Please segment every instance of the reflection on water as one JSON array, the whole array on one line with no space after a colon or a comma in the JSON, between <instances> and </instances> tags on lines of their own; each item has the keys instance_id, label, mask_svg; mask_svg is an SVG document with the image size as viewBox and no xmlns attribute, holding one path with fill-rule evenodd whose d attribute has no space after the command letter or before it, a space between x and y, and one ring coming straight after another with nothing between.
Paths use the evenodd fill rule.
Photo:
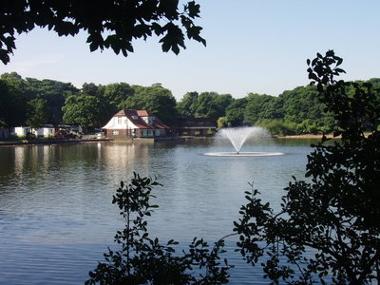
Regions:
<instances>
[{"instance_id":1,"label":"reflection on water","mask_svg":"<svg viewBox=\"0 0 380 285\"><path fill-rule=\"evenodd\" d=\"M185 243L195 236L202 236L211 241L231 232L232 222L237 216L238 209L244 201L243 192L249 188L247 182L254 180L256 186L262 193L263 198L278 207L282 190L287 184L291 175L302 177L306 161L305 155L310 151L309 145L299 141L295 143L269 141L244 145L244 151L264 151L285 152L286 156L249 158L205 157L200 154L212 151L230 151L231 147L223 142L195 141L190 143L176 144L170 143L150 144L102 143L59 145L0 147L0 257L0 284L81 284L87 276L87 272L95 267L96 261L102 258L101 254L108 245L112 245L115 230L122 226L117 209L111 204L112 196L120 181L128 179L134 170L144 175L156 176L164 186L156 189L156 201L160 206L150 221L151 232L163 239L174 238ZM243 265L238 257L232 256L234 263L240 265L234 270L232 284L252 283L252 278L260 278L260 274ZM233 240L227 244L233 246Z\"/></svg>"}]
</instances>

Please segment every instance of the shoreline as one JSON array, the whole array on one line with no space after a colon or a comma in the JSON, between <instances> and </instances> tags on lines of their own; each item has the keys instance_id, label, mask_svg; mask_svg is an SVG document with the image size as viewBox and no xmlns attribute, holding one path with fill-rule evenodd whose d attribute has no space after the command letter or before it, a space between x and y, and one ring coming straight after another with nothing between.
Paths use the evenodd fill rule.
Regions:
<instances>
[{"instance_id":1,"label":"shoreline","mask_svg":"<svg viewBox=\"0 0 380 285\"><path fill-rule=\"evenodd\" d=\"M68 144L81 143L102 142L107 141L111 141L110 139L106 139L102 138L104 139L82 139L62 140L42 140L26 141L28 140L19 141L15 140L11 141L0 141L0 147L2 146L6 146L27 145L42 145L63 144Z\"/></svg>"},{"instance_id":2,"label":"shoreline","mask_svg":"<svg viewBox=\"0 0 380 285\"><path fill-rule=\"evenodd\" d=\"M320 139L318 140L322 139L323 135L324 134L302 134L300 135L288 135L282 136L276 135L273 137L280 139ZM334 137L333 134L325 134L325 137L329 139L340 139L340 136L338 136Z\"/></svg>"}]
</instances>

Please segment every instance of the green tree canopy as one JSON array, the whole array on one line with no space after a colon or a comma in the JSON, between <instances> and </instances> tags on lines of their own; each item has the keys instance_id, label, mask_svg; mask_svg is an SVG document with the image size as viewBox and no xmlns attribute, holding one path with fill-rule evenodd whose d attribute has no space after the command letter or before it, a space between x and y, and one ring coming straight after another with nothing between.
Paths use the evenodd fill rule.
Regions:
<instances>
[{"instance_id":1,"label":"green tree canopy","mask_svg":"<svg viewBox=\"0 0 380 285\"><path fill-rule=\"evenodd\" d=\"M231 104L232 100L232 96L228 94L221 95L215 92L202 92L198 97L196 108L194 116L197 118L208 118L212 119L216 121L220 117L225 116L225 110L227 106Z\"/></svg>"},{"instance_id":2,"label":"green tree canopy","mask_svg":"<svg viewBox=\"0 0 380 285\"><path fill-rule=\"evenodd\" d=\"M245 120L254 126L260 119L277 119L282 117L283 115L280 98L264 94L262 95L254 93L249 93L247 99L247 103L245 111Z\"/></svg>"},{"instance_id":3,"label":"green tree canopy","mask_svg":"<svg viewBox=\"0 0 380 285\"><path fill-rule=\"evenodd\" d=\"M149 87L137 86L132 86L134 90L135 95L131 96L121 104L123 108L134 109L145 109L152 114L156 116L166 123L171 124L176 118L176 101L170 90L163 87L159 84L155 84Z\"/></svg>"},{"instance_id":4,"label":"green tree canopy","mask_svg":"<svg viewBox=\"0 0 380 285\"><path fill-rule=\"evenodd\" d=\"M187 92L181 99L177 104L177 110L180 116L184 117L185 118L189 118L194 117L195 112L197 107L198 96L199 96L198 92Z\"/></svg>"},{"instance_id":5,"label":"green tree canopy","mask_svg":"<svg viewBox=\"0 0 380 285\"><path fill-rule=\"evenodd\" d=\"M100 116L100 107L101 103L98 97L86 95L71 95L66 98L65 104L62 109L63 111L63 119L65 123L70 124L77 124L87 129L90 128L101 127Z\"/></svg>"},{"instance_id":6,"label":"green tree canopy","mask_svg":"<svg viewBox=\"0 0 380 285\"><path fill-rule=\"evenodd\" d=\"M46 100L47 108L47 115L46 122L52 124L57 125L62 122L62 115L63 117L62 108L65 101L65 97L71 94L78 93L79 90L70 83L65 83L53 80L43 79L45 80L39 80L32 78L26 78L27 88L33 98L42 98Z\"/></svg>"},{"instance_id":7,"label":"green tree canopy","mask_svg":"<svg viewBox=\"0 0 380 285\"><path fill-rule=\"evenodd\" d=\"M128 83L121 82L119 83L114 83L106 85L104 87L103 95L108 102L113 106L115 111L121 108L121 104L130 97L134 95L135 91L134 90Z\"/></svg>"},{"instance_id":8,"label":"green tree canopy","mask_svg":"<svg viewBox=\"0 0 380 285\"><path fill-rule=\"evenodd\" d=\"M215 120L225 115L226 108L232 103L233 99L230 94L224 94L222 95L215 92L203 92L199 94L196 92L190 92L185 94L177 106L180 116L187 118L191 117L196 118L207 118Z\"/></svg>"},{"instance_id":9,"label":"green tree canopy","mask_svg":"<svg viewBox=\"0 0 380 285\"><path fill-rule=\"evenodd\" d=\"M9 62L9 56L15 48L16 34L26 33L37 27L46 28L54 31L60 36L77 35L81 30L88 33L87 41L91 51L99 49L111 48L117 54L121 53L126 56L133 51L133 41L137 39L145 39L154 35L159 36L162 50L166 52L171 50L178 55L180 48L185 48L185 36L190 39L201 42L205 45L205 41L200 35L202 28L195 25L193 21L199 16L200 6L193 1L188 1L181 9L179 0L154 0L144 1L136 0L96 1L86 2L75 0L49 1L33 1L27 0L9 1L1 1L0 8L0 60L5 64Z\"/></svg>"},{"instance_id":10,"label":"green tree canopy","mask_svg":"<svg viewBox=\"0 0 380 285\"><path fill-rule=\"evenodd\" d=\"M48 122L48 105L46 100L42 98L36 98L28 102L29 108L28 115L26 123L30 126L34 128L38 128L42 126L44 124Z\"/></svg>"},{"instance_id":11,"label":"green tree canopy","mask_svg":"<svg viewBox=\"0 0 380 285\"><path fill-rule=\"evenodd\" d=\"M226 109L226 123L231 126L240 126L244 124L245 120L244 116L246 107L248 102L247 98L242 98L238 99L235 99Z\"/></svg>"},{"instance_id":12,"label":"green tree canopy","mask_svg":"<svg viewBox=\"0 0 380 285\"><path fill-rule=\"evenodd\" d=\"M28 105L27 104L29 97L26 91L26 85L22 78L16 73L6 73L1 75L0 80L0 118L4 123L10 127L12 126L21 125L25 123L27 110Z\"/></svg>"},{"instance_id":13,"label":"green tree canopy","mask_svg":"<svg viewBox=\"0 0 380 285\"><path fill-rule=\"evenodd\" d=\"M299 131L302 132L310 133L312 128L328 132L332 131L334 121L330 113L325 112L326 107L325 104L320 101L318 97L318 92L314 86L308 86L304 87L298 87L292 90L283 92L279 97L283 100L284 120L298 124Z\"/></svg>"}]
</instances>

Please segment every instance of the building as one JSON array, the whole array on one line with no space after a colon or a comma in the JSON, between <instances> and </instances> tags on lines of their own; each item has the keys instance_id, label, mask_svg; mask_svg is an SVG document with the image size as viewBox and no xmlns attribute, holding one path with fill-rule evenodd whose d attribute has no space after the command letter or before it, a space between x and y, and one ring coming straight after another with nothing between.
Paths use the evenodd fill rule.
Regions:
<instances>
[{"instance_id":1,"label":"building","mask_svg":"<svg viewBox=\"0 0 380 285\"><path fill-rule=\"evenodd\" d=\"M217 129L216 122L213 120L205 118L194 118L190 119L185 119L179 120L176 126L175 131L179 136L196 136L203 137L212 136L216 133Z\"/></svg>"},{"instance_id":2,"label":"building","mask_svg":"<svg viewBox=\"0 0 380 285\"><path fill-rule=\"evenodd\" d=\"M56 131L54 127L50 125L48 125L38 128L32 129L32 133L37 137L39 137L50 138L55 136L55 133Z\"/></svg>"},{"instance_id":3,"label":"building","mask_svg":"<svg viewBox=\"0 0 380 285\"><path fill-rule=\"evenodd\" d=\"M39 128L23 127L15 127L13 131L13 134L18 137L21 138L31 135L37 137L43 137L47 138L54 137L55 135L55 129L54 127L50 125L47 125Z\"/></svg>"},{"instance_id":4,"label":"building","mask_svg":"<svg viewBox=\"0 0 380 285\"><path fill-rule=\"evenodd\" d=\"M149 114L146 110L123 109L116 113L106 125L102 128L104 131L107 138L120 139L143 138L150 138L163 137L168 135L170 128L165 124L158 118Z\"/></svg>"},{"instance_id":5,"label":"building","mask_svg":"<svg viewBox=\"0 0 380 285\"><path fill-rule=\"evenodd\" d=\"M4 128L0 127L0 140L3 139L8 139L9 137L9 130L8 128Z\"/></svg>"},{"instance_id":6,"label":"building","mask_svg":"<svg viewBox=\"0 0 380 285\"><path fill-rule=\"evenodd\" d=\"M30 132L31 134L31 128L29 127L24 127L20 126L22 127L15 127L13 130L13 134L18 137L26 137Z\"/></svg>"}]
</instances>

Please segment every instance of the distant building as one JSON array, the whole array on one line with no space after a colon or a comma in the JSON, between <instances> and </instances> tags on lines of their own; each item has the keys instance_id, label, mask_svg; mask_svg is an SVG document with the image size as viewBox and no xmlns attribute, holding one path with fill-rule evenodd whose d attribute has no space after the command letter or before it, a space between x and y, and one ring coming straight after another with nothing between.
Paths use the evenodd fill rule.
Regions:
<instances>
[{"instance_id":1,"label":"distant building","mask_svg":"<svg viewBox=\"0 0 380 285\"><path fill-rule=\"evenodd\" d=\"M46 137L44 138L54 137L55 133L55 129L54 127L50 125L47 125L39 128L23 127L15 127L13 130L13 134L18 137L25 137L30 134L35 136L36 137Z\"/></svg>"},{"instance_id":2,"label":"distant building","mask_svg":"<svg viewBox=\"0 0 380 285\"><path fill-rule=\"evenodd\" d=\"M4 128L0 127L0 141L1 139L5 139L9 138L9 130L8 128Z\"/></svg>"},{"instance_id":3,"label":"distant building","mask_svg":"<svg viewBox=\"0 0 380 285\"><path fill-rule=\"evenodd\" d=\"M83 130L81 126L79 125L60 124L59 126L58 124L58 129L60 130L64 130L70 133L76 134L78 135L83 134Z\"/></svg>"},{"instance_id":4,"label":"distant building","mask_svg":"<svg viewBox=\"0 0 380 285\"><path fill-rule=\"evenodd\" d=\"M33 134L37 137L46 137L44 138L54 137L56 132L56 130L53 126L49 126L48 125L38 128L32 129L32 134Z\"/></svg>"},{"instance_id":5,"label":"distant building","mask_svg":"<svg viewBox=\"0 0 380 285\"><path fill-rule=\"evenodd\" d=\"M158 118L149 114L146 110L123 109L115 114L107 124L102 128L105 132L106 137L111 138L117 139L134 138L151 138L167 136L169 132L170 128L165 124Z\"/></svg>"},{"instance_id":6,"label":"distant building","mask_svg":"<svg viewBox=\"0 0 380 285\"><path fill-rule=\"evenodd\" d=\"M203 137L212 136L216 133L217 129L216 122L213 120L205 118L193 118L191 119L180 119L177 123L177 124L175 128L175 132L180 136L198 136Z\"/></svg>"},{"instance_id":7,"label":"distant building","mask_svg":"<svg viewBox=\"0 0 380 285\"><path fill-rule=\"evenodd\" d=\"M15 127L13 130L13 134L18 137L26 137L27 135L27 134L31 133L31 128L29 127L24 127L20 126L22 127Z\"/></svg>"}]
</instances>

